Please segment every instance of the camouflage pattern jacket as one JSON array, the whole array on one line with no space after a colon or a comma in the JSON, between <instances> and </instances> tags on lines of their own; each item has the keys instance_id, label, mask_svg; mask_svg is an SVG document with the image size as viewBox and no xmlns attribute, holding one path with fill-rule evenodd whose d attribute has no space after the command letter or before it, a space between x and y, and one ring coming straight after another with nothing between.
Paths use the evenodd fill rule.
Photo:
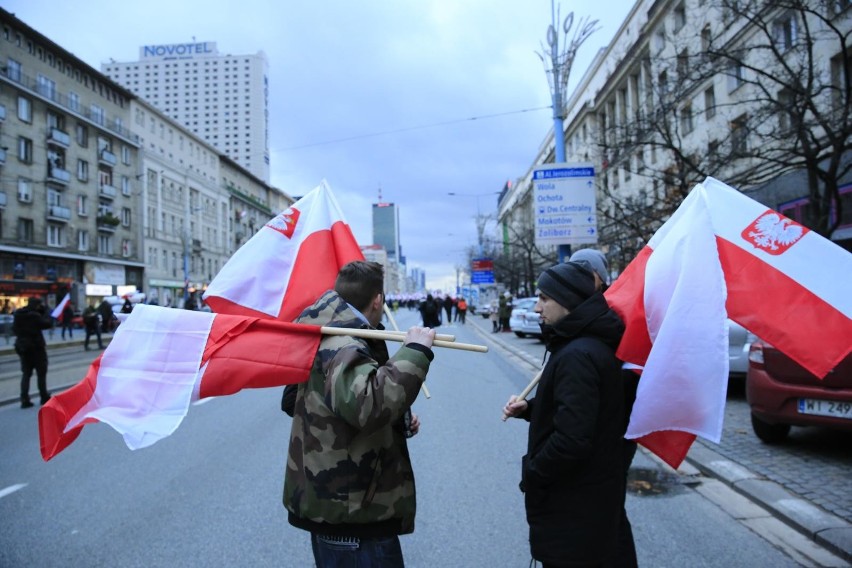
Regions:
<instances>
[{"instance_id":1,"label":"camouflage pattern jacket","mask_svg":"<svg viewBox=\"0 0 852 568\"><path fill-rule=\"evenodd\" d=\"M390 536L414 532L415 488L413 472L407 448L403 418L414 401L425 378L433 355L430 349L418 344L403 345L391 359L384 342L344 336L325 336L322 340L308 381L299 385L296 397L285 478L283 501L292 525L318 534L358 537ZM328 291L298 317L299 323L352 328L369 328L336 292Z\"/></svg>"}]
</instances>

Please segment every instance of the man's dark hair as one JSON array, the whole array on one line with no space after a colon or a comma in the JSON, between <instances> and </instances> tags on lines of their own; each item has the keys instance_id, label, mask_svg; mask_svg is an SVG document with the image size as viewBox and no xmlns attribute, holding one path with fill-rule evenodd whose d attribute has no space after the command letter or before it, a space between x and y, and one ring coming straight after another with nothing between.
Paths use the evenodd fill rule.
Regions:
<instances>
[{"instance_id":1,"label":"man's dark hair","mask_svg":"<svg viewBox=\"0 0 852 568\"><path fill-rule=\"evenodd\" d=\"M384 277L382 265L376 262L360 261L353 261L341 268L335 283L334 290L347 302L360 311L366 309L375 296L384 291Z\"/></svg>"}]
</instances>

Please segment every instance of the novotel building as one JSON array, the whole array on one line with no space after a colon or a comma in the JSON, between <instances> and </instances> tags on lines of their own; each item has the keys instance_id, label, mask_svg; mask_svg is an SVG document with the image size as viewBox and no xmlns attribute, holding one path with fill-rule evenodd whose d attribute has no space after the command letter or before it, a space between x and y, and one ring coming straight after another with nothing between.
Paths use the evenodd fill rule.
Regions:
<instances>
[{"instance_id":1,"label":"novotel building","mask_svg":"<svg viewBox=\"0 0 852 568\"><path fill-rule=\"evenodd\" d=\"M194 42L143 46L139 47L139 60L130 62L111 62L102 64L102 71L112 79L158 108L168 116L182 124L267 184L270 180L268 117L268 62L263 51L253 55L219 54L216 42Z\"/></svg>"}]
</instances>

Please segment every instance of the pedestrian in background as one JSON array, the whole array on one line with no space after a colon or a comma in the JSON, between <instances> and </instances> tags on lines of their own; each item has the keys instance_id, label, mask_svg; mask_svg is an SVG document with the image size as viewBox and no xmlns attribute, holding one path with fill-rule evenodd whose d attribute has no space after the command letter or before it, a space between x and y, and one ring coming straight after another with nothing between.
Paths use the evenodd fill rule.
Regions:
<instances>
[{"instance_id":1,"label":"pedestrian in background","mask_svg":"<svg viewBox=\"0 0 852 568\"><path fill-rule=\"evenodd\" d=\"M96 335L99 350L104 348L102 342L100 316L99 312L94 306L90 304L83 313L83 318L85 330L84 350L89 351L89 342L90 338L93 334Z\"/></svg>"},{"instance_id":2,"label":"pedestrian in background","mask_svg":"<svg viewBox=\"0 0 852 568\"><path fill-rule=\"evenodd\" d=\"M65 306L62 312L62 319L61 326L62 324L61 336L64 341L66 330L68 333L68 338L71 339L73 338L73 326L72 321L74 317L74 310L69 300Z\"/></svg>"},{"instance_id":3,"label":"pedestrian in background","mask_svg":"<svg viewBox=\"0 0 852 568\"><path fill-rule=\"evenodd\" d=\"M505 292L499 299L499 308L498 317L500 322L499 326L500 332L510 332L511 328L509 322L512 309L512 296L509 292Z\"/></svg>"},{"instance_id":4,"label":"pedestrian in background","mask_svg":"<svg viewBox=\"0 0 852 568\"><path fill-rule=\"evenodd\" d=\"M443 307L446 314L446 319L448 326L452 321L452 313L454 304L453 299L448 293L443 301Z\"/></svg>"},{"instance_id":5,"label":"pedestrian in background","mask_svg":"<svg viewBox=\"0 0 852 568\"><path fill-rule=\"evenodd\" d=\"M623 506L624 484L622 439L626 430L621 364L614 354L624 332L624 324L596 288L594 275L579 263L567 262L545 270L538 279L538 300L534 308L541 316L541 329L549 356L533 399L524 402L511 396L503 410L504 418L519 417L529 421L527 453L522 460L521 489L524 493L532 557L546 566L607 566L618 556L619 529Z\"/></svg>"},{"instance_id":6,"label":"pedestrian in background","mask_svg":"<svg viewBox=\"0 0 852 568\"><path fill-rule=\"evenodd\" d=\"M456 308L459 320L461 324L464 324L465 322L467 307L467 303L463 296L458 299Z\"/></svg>"},{"instance_id":7,"label":"pedestrian in background","mask_svg":"<svg viewBox=\"0 0 852 568\"><path fill-rule=\"evenodd\" d=\"M13 329L16 336L15 350L20 359L22 375L20 389L21 408L28 408L33 406L29 394L31 376L35 369L37 377L37 383L42 405L50 399L50 395L47 389L46 378L48 366L46 347L43 330L52 328L53 321L39 297L30 297L26 306L15 311L13 317Z\"/></svg>"}]
</instances>

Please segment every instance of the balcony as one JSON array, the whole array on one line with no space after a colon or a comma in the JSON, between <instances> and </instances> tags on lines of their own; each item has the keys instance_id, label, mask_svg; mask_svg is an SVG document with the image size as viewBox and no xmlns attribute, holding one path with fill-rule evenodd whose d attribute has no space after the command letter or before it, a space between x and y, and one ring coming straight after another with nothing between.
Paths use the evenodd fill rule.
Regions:
<instances>
[{"instance_id":1,"label":"balcony","mask_svg":"<svg viewBox=\"0 0 852 568\"><path fill-rule=\"evenodd\" d=\"M47 141L50 144L55 144L60 146L67 149L70 145L71 139L69 134L57 128L50 128L48 132Z\"/></svg>"},{"instance_id":2,"label":"balcony","mask_svg":"<svg viewBox=\"0 0 852 568\"><path fill-rule=\"evenodd\" d=\"M117 163L117 159L115 155L108 150L104 149L99 152L99 163L110 167L114 167Z\"/></svg>"},{"instance_id":3,"label":"balcony","mask_svg":"<svg viewBox=\"0 0 852 568\"><path fill-rule=\"evenodd\" d=\"M107 213L98 216L96 220L97 226L97 230L102 232L115 233L116 229L120 222L120 220L111 213Z\"/></svg>"},{"instance_id":4,"label":"balcony","mask_svg":"<svg viewBox=\"0 0 852 568\"><path fill-rule=\"evenodd\" d=\"M47 182L64 187L68 185L71 179L71 175L68 171L58 167L49 167L48 169Z\"/></svg>"},{"instance_id":5,"label":"balcony","mask_svg":"<svg viewBox=\"0 0 852 568\"><path fill-rule=\"evenodd\" d=\"M117 193L117 189L111 185L105 184L101 184L99 188L99 196L109 199L115 199Z\"/></svg>"},{"instance_id":6,"label":"balcony","mask_svg":"<svg viewBox=\"0 0 852 568\"><path fill-rule=\"evenodd\" d=\"M200 239L192 239L192 249L194 254L199 254L203 252L203 250L202 243Z\"/></svg>"},{"instance_id":7,"label":"balcony","mask_svg":"<svg viewBox=\"0 0 852 568\"><path fill-rule=\"evenodd\" d=\"M68 222L71 217L71 209L66 207L53 205L48 207L47 214L47 219L51 221L55 221Z\"/></svg>"},{"instance_id":8,"label":"balcony","mask_svg":"<svg viewBox=\"0 0 852 568\"><path fill-rule=\"evenodd\" d=\"M7 204L7 196L5 192L0 192L0 208L5 208Z\"/></svg>"}]
</instances>

